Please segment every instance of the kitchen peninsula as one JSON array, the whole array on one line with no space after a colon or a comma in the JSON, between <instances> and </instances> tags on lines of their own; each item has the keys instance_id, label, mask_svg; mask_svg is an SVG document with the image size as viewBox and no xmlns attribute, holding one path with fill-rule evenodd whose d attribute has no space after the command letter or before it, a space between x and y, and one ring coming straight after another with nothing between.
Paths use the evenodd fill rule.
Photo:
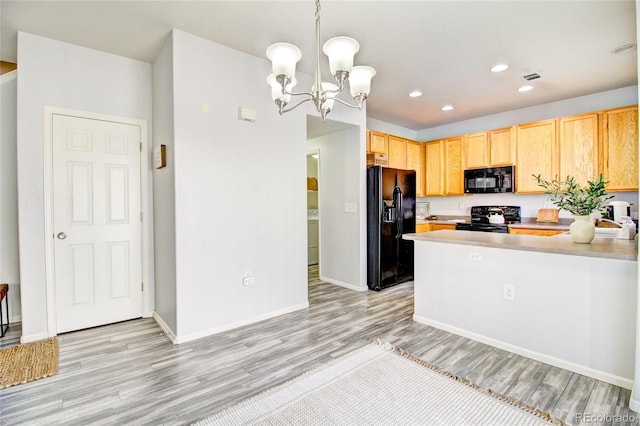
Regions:
<instances>
[{"instance_id":1,"label":"kitchen peninsula","mask_svg":"<svg viewBox=\"0 0 640 426\"><path fill-rule=\"evenodd\" d=\"M567 234L550 237L508 234L442 230L403 236L415 242L415 265L414 320L546 363L630 389L633 385L634 371L637 300L637 244L633 241L598 236L591 244L574 244Z\"/></svg>"}]
</instances>

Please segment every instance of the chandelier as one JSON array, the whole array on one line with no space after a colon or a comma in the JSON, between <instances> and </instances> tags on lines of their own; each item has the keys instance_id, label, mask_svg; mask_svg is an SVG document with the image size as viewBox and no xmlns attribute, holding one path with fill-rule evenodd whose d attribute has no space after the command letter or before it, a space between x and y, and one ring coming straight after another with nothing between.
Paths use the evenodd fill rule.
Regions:
<instances>
[{"instance_id":1,"label":"chandelier","mask_svg":"<svg viewBox=\"0 0 640 426\"><path fill-rule=\"evenodd\" d=\"M354 55L359 51L359 43L352 38L343 36L333 38L325 42L322 49L329 59L329 65L330 71L338 84L322 82L320 67L320 0L316 0L315 23L316 63L314 84L310 92L291 92L296 83L295 75L296 64L302 57L300 49L291 43L276 43L269 46L266 52L266 56L272 63L272 72L267 79L267 83L271 86L272 97L281 115L294 109L307 101L312 101L324 121L327 115L332 109L335 101L352 108L362 109L370 91L371 80L376 73L375 69L369 66L353 66ZM344 90L344 84L348 79L350 92L357 104L354 105L337 98L338 94ZM307 96L296 104L287 108L292 96Z\"/></svg>"}]
</instances>

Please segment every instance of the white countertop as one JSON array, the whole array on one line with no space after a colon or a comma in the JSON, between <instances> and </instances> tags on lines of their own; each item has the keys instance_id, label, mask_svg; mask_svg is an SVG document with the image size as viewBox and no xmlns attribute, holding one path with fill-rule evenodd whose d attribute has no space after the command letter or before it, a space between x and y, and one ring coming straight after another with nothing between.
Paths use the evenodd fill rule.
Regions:
<instances>
[{"instance_id":1,"label":"white countertop","mask_svg":"<svg viewBox=\"0 0 640 426\"><path fill-rule=\"evenodd\" d=\"M509 234L452 230L441 230L430 232L406 234L402 237L408 240L433 242L490 247L516 250L520 250L568 255L604 258L637 261L637 243L633 240L623 240L615 238L596 236L591 244L583 244L573 243L568 233L551 237L514 234Z\"/></svg>"}]
</instances>

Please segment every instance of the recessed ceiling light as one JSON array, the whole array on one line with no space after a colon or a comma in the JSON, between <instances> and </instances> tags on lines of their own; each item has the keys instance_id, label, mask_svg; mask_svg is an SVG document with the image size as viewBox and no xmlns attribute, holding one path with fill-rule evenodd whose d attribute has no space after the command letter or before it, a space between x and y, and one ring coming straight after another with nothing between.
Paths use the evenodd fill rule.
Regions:
<instances>
[{"instance_id":1,"label":"recessed ceiling light","mask_svg":"<svg viewBox=\"0 0 640 426\"><path fill-rule=\"evenodd\" d=\"M628 43L630 44L625 44L617 47L611 50L612 55L613 54L618 54L630 51L635 49L637 44L633 43Z\"/></svg>"},{"instance_id":2,"label":"recessed ceiling light","mask_svg":"<svg viewBox=\"0 0 640 426\"><path fill-rule=\"evenodd\" d=\"M529 85L523 85L525 86L521 86L518 90L520 92L527 92L533 90L533 86Z\"/></svg>"},{"instance_id":3,"label":"recessed ceiling light","mask_svg":"<svg viewBox=\"0 0 640 426\"><path fill-rule=\"evenodd\" d=\"M454 109L454 107L450 105L446 105L441 108L442 111L449 111Z\"/></svg>"},{"instance_id":4,"label":"recessed ceiling light","mask_svg":"<svg viewBox=\"0 0 640 426\"><path fill-rule=\"evenodd\" d=\"M509 66L505 64L498 64L494 66L491 69L492 72L496 73L504 71L509 68Z\"/></svg>"},{"instance_id":5,"label":"recessed ceiling light","mask_svg":"<svg viewBox=\"0 0 640 426\"><path fill-rule=\"evenodd\" d=\"M422 92L418 90L415 90L411 92L410 91L409 96L413 98L422 96Z\"/></svg>"}]
</instances>

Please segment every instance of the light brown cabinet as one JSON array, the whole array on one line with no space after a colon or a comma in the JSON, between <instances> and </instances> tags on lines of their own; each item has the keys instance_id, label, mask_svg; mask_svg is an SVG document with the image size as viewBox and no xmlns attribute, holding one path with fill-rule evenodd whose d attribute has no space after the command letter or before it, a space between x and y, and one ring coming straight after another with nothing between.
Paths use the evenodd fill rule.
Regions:
<instances>
[{"instance_id":1,"label":"light brown cabinet","mask_svg":"<svg viewBox=\"0 0 640 426\"><path fill-rule=\"evenodd\" d=\"M416 232L429 232L439 230L454 230L456 229L455 224L445 224L431 223L427 223L425 224L417 224L416 227Z\"/></svg>"},{"instance_id":2,"label":"light brown cabinet","mask_svg":"<svg viewBox=\"0 0 640 426\"><path fill-rule=\"evenodd\" d=\"M499 129L489 131L489 166L498 166L511 165L515 163L516 141L516 126Z\"/></svg>"},{"instance_id":3,"label":"light brown cabinet","mask_svg":"<svg viewBox=\"0 0 640 426\"><path fill-rule=\"evenodd\" d=\"M559 119L559 133L558 156L559 162L558 175L559 179L564 180L568 176L573 176L580 185L586 185L587 181L591 180L597 176L598 172L598 124L599 120L598 113L591 113L574 116L564 117Z\"/></svg>"},{"instance_id":4,"label":"light brown cabinet","mask_svg":"<svg viewBox=\"0 0 640 426\"><path fill-rule=\"evenodd\" d=\"M407 169L416 171L416 197L423 197L425 194L425 174L424 170L425 158L425 151L424 146L425 144L409 140L406 140L406 167Z\"/></svg>"},{"instance_id":5,"label":"light brown cabinet","mask_svg":"<svg viewBox=\"0 0 640 426\"><path fill-rule=\"evenodd\" d=\"M639 162L638 151L638 110L636 106L608 110L602 112L600 163L599 169L608 182L607 191L638 191L638 166Z\"/></svg>"},{"instance_id":6,"label":"light brown cabinet","mask_svg":"<svg viewBox=\"0 0 640 426\"><path fill-rule=\"evenodd\" d=\"M560 234L567 232L568 231L562 230L539 229L533 228L509 228L509 233L514 234L532 235L543 236L552 236Z\"/></svg>"},{"instance_id":7,"label":"light brown cabinet","mask_svg":"<svg viewBox=\"0 0 640 426\"><path fill-rule=\"evenodd\" d=\"M463 161L463 136L460 137L444 139L444 162L445 166L444 173L444 195L464 195L464 184Z\"/></svg>"},{"instance_id":8,"label":"light brown cabinet","mask_svg":"<svg viewBox=\"0 0 640 426\"><path fill-rule=\"evenodd\" d=\"M403 169L407 169L407 142L405 139L390 135L388 137L388 165L390 168Z\"/></svg>"},{"instance_id":9,"label":"light brown cabinet","mask_svg":"<svg viewBox=\"0 0 640 426\"><path fill-rule=\"evenodd\" d=\"M425 196L458 195L464 195L463 166L463 136L427 142L425 144L426 169L425 174Z\"/></svg>"},{"instance_id":10,"label":"light brown cabinet","mask_svg":"<svg viewBox=\"0 0 640 426\"><path fill-rule=\"evenodd\" d=\"M464 140L464 150L465 168L469 169L487 167L489 164L489 141L487 132L480 132L465 135Z\"/></svg>"},{"instance_id":11,"label":"light brown cabinet","mask_svg":"<svg viewBox=\"0 0 640 426\"><path fill-rule=\"evenodd\" d=\"M371 153L388 154L388 135L377 131L367 130L367 152Z\"/></svg>"},{"instance_id":12,"label":"light brown cabinet","mask_svg":"<svg viewBox=\"0 0 640 426\"><path fill-rule=\"evenodd\" d=\"M425 196L439 196L444 194L444 187L443 183L444 171L444 141L441 140L426 142L425 145Z\"/></svg>"},{"instance_id":13,"label":"light brown cabinet","mask_svg":"<svg viewBox=\"0 0 640 426\"><path fill-rule=\"evenodd\" d=\"M538 186L537 181L531 176L540 174L547 179L557 176L556 129L556 120L546 120L537 122L525 124L517 126L517 132L516 187L517 193L544 193L544 189Z\"/></svg>"}]
</instances>

